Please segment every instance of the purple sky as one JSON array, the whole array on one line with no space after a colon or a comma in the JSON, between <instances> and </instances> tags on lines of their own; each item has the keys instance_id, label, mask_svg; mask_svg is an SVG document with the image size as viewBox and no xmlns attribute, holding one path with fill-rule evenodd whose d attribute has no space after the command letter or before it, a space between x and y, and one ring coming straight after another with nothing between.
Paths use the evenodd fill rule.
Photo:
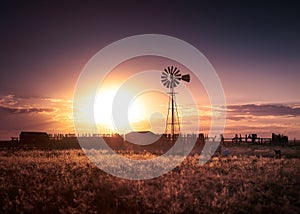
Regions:
<instances>
[{"instance_id":1,"label":"purple sky","mask_svg":"<svg viewBox=\"0 0 300 214\"><path fill-rule=\"evenodd\" d=\"M0 64L1 68L0 91L0 139L16 136L22 130L45 130L49 132L68 132L70 127L55 129L63 121L70 119L70 115L62 113L69 111L76 80L86 62L103 47L115 41L132 35L149 33L170 35L186 41L198 48L211 62L221 79L230 111L228 129L234 131L234 127L244 127L245 132L256 124L245 116L246 108L255 119L259 127L266 125L265 133L270 133L274 130L288 134L292 137L300 137L299 126L300 86L300 17L296 1L284 1L280 2L266 1L192 1L188 3L182 1L0 1L1 30L0 41L1 47ZM241 123L234 123L238 118ZM281 130L281 124L286 124Z\"/></svg>"}]
</instances>

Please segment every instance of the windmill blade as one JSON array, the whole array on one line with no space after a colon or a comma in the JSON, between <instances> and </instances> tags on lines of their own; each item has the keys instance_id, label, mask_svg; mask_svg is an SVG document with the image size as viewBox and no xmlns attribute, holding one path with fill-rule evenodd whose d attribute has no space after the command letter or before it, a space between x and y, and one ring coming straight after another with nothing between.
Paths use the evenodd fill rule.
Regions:
<instances>
[{"instance_id":1,"label":"windmill blade","mask_svg":"<svg viewBox=\"0 0 300 214\"><path fill-rule=\"evenodd\" d=\"M162 82L164 82L168 81L168 79L161 79Z\"/></svg>"},{"instance_id":2,"label":"windmill blade","mask_svg":"<svg viewBox=\"0 0 300 214\"><path fill-rule=\"evenodd\" d=\"M177 79L174 79L174 84L175 82L176 86L180 83L179 82Z\"/></svg>"},{"instance_id":3,"label":"windmill blade","mask_svg":"<svg viewBox=\"0 0 300 214\"><path fill-rule=\"evenodd\" d=\"M164 71L163 73L162 71L162 75L167 76L168 76L168 73Z\"/></svg>"},{"instance_id":4,"label":"windmill blade","mask_svg":"<svg viewBox=\"0 0 300 214\"><path fill-rule=\"evenodd\" d=\"M167 86L165 87L170 88L170 80L169 82L168 80L167 85Z\"/></svg>"},{"instance_id":5,"label":"windmill blade","mask_svg":"<svg viewBox=\"0 0 300 214\"><path fill-rule=\"evenodd\" d=\"M169 74L171 73L171 67L170 69L169 65L167 69Z\"/></svg>"},{"instance_id":6,"label":"windmill blade","mask_svg":"<svg viewBox=\"0 0 300 214\"><path fill-rule=\"evenodd\" d=\"M173 84L174 89L176 86L177 88L177 86L179 82L174 81Z\"/></svg>"},{"instance_id":7,"label":"windmill blade","mask_svg":"<svg viewBox=\"0 0 300 214\"><path fill-rule=\"evenodd\" d=\"M181 78L175 78L174 81L176 81L177 84L179 84L181 80Z\"/></svg>"},{"instance_id":8,"label":"windmill blade","mask_svg":"<svg viewBox=\"0 0 300 214\"><path fill-rule=\"evenodd\" d=\"M167 74L163 73L162 72L161 78L167 78L169 76Z\"/></svg>"},{"instance_id":9,"label":"windmill blade","mask_svg":"<svg viewBox=\"0 0 300 214\"><path fill-rule=\"evenodd\" d=\"M167 81L169 79L166 77L161 77L161 81Z\"/></svg>"},{"instance_id":10,"label":"windmill blade","mask_svg":"<svg viewBox=\"0 0 300 214\"><path fill-rule=\"evenodd\" d=\"M162 73L160 77L163 78L168 78L168 74Z\"/></svg>"},{"instance_id":11,"label":"windmill blade","mask_svg":"<svg viewBox=\"0 0 300 214\"><path fill-rule=\"evenodd\" d=\"M177 79L181 79L181 74L178 74L173 76L175 77L173 78Z\"/></svg>"},{"instance_id":12,"label":"windmill blade","mask_svg":"<svg viewBox=\"0 0 300 214\"><path fill-rule=\"evenodd\" d=\"M172 85L173 88L177 86L176 82L174 81L173 80Z\"/></svg>"},{"instance_id":13,"label":"windmill blade","mask_svg":"<svg viewBox=\"0 0 300 214\"><path fill-rule=\"evenodd\" d=\"M174 82L178 85L180 83L180 79L174 79Z\"/></svg>"},{"instance_id":14,"label":"windmill blade","mask_svg":"<svg viewBox=\"0 0 300 214\"><path fill-rule=\"evenodd\" d=\"M181 75L175 75L174 78L178 80L181 80Z\"/></svg>"},{"instance_id":15,"label":"windmill blade","mask_svg":"<svg viewBox=\"0 0 300 214\"><path fill-rule=\"evenodd\" d=\"M163 72L162 75L166 76L167 78L169 74L165 72Z\"/></svg>"},{"instance_id":16,"label":"windmill blade","mask_svg":"<svg viewBox=\"0 0 300 214\"><path fill-rule=\"evenodd\" d=\"M172 75L174 70L172 69L174 69L172 65L171 68L171 73Z\"/></svg>"},{"instance_id":17,"label":"windmill blade","mask_svg":"<svg viewBox=\"0 0 300 214\"><path fill-rule=\"evenodd\" d=\"M177 72L178 68L177 70L177 67L174 67L173 74L174 76L175 72Z\"/></svg>"},{"instance_id":18,"label":"windmill blade","mask_svg":"<svg viewBox=\"0 0 300 214\"><path fill-rule=\"evenodd\" d=\"M181 77L181 74L179 74L180 70L179 69L175 72L174 73L175 76L180 75Z\"/></svg>"},{"instance_id":19,"label":"windmill blade","mask_svg":"<svg viewBox=\"0 0 300 214\"><path fill-rule=\"evenodd\" d=\"M162 83L164 84L163 85L166 87L167 87L168 82L166 81Z\"/></svg>"},{"instance_id":20,"label":"windmill blade","mask_svg":"<svg viewBox=\"0 0 300 214\"><path fill-rule=\"evenodd\" d=\"M161 83L166 87L167 87L168 81L166 81L164 82Z\"/></svg>"},{"instance_id":21,"label":"windmill blade","mask_svg":"<svg viewBox=\"0 0 300 214\"><path fill-rule=\"evenodd\" d=\"M167 79L168 78L168 74L167 74L163 72L161 75L161 79Z\"/></svg>"},{"instance_id":22,"label":"windmill blade","mask_svg":"<svg viewBox=\"0 0 300 214\"><path fill-rule=\"evenodd\" d=\"M170 84L171 89L172 88L174 88L174 85L172 81Z\"/></svg>"},{"instance_id":23,"label":"windmill blade","mask_svg":"<svg viewBox=\"0 0 300 214\"><path fill-rule=\"evenodd\" d=\"M167 79L166 79L161 81L163 82L161 83L163 83L165 86L168 81Z\"/></svg>"}]
</instances>

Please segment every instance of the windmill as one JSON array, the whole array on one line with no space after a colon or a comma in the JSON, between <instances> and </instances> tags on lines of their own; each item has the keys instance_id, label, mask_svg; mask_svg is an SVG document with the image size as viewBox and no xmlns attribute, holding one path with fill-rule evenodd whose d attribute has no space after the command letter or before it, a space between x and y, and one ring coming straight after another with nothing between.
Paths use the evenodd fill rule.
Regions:
<instances>
[{"instance_id":1,"label":"windmill","mask_svg":"<svg viewBox=\"0 0 300 214\"><path fill-rule=\"evenodd\" d=\"M162 73L161 77L161 81L162 83L165 87L170 89L169 96L168 110L167 119L166 123L165 134L171 134L171 138L173 141L175 133L179 134L180 130L180 126L176 102L174 88L179 84L181 80L183 81L190 82L190 76L189 74L183 75L180 74L180 70L175 67L171 66L171 67L168 66ZM170 110L171 112L171 119L170 116Z\"/></svg>"}]
</instances>

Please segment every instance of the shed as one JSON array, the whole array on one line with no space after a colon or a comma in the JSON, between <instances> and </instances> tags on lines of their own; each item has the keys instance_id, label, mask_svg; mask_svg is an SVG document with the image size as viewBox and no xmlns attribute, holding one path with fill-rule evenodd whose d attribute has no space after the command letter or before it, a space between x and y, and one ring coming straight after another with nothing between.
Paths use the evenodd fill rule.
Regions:
<instances>
[{"instance_id":1,"label":"shed","mask_svg":"<svg viewBox=\"0 0 300 214\"><path fill-rule=\"evenodd\" d=\"M25 144L40 144L47 143L49 140L49 135L45 132L21 132L19 136L20 142L20 143Z\"/></svg>"}]
</instances>

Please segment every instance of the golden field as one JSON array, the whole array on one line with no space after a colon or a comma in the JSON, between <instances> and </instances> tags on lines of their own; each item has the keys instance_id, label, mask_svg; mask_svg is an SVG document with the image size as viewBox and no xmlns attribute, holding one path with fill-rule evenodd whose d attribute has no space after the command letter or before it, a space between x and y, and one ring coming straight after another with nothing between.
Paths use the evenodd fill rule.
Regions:
<instances>
[{"instance_id":1,"label":"golden field","mask_svg":"<svg viewBox=\"0 0 300 214\"><path fill-rule=\"evenodd\" d=\"M9 149L0 151L0 213L38 213L42 212L53 213L184 213L298 213L300 206L300 168L299 147L282 147L282 159L275 159L272 152L273 148L269 146L231 146L222 148L230 151L228 156L217 155L204 165L198 165L199 155L190 156L179 166L172 171L160 177L149 180L136 181L121 179L110 175L97 168L85 155L82 150L35 150ZM135 159L145 156L152 156L149 154L125 154Z\"/></svg>"}]
</instances>

